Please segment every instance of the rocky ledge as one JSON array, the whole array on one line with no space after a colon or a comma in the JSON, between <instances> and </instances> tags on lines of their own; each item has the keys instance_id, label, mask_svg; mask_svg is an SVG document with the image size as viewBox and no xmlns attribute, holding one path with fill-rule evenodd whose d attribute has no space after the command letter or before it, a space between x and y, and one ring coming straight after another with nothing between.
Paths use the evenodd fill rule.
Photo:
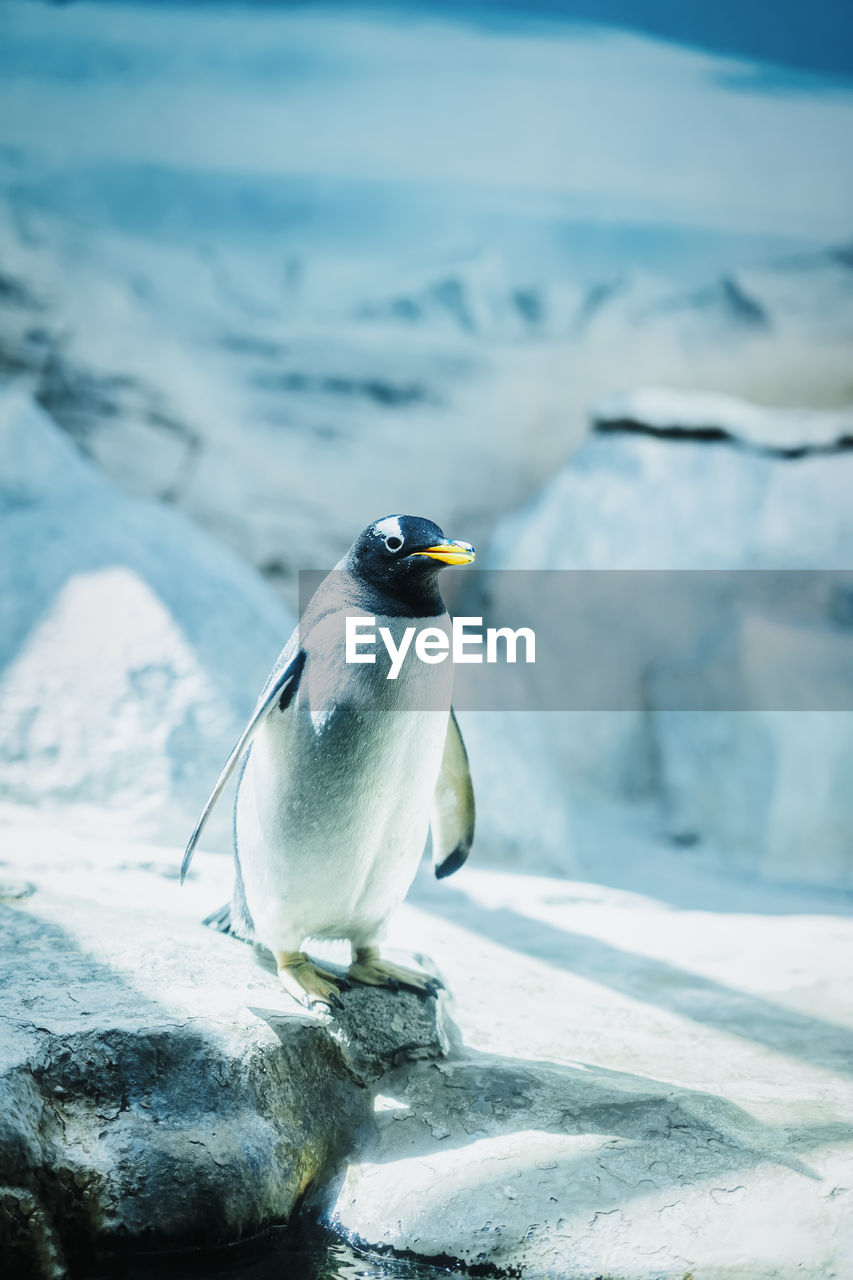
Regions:
<instances>
[{"instance_id":1,"label":"rocky ledge","mask_svg":"<svg viewBox=\"0 0 853 1280\"><path fill-rule=\"evenodd\" d=\"M19 876L20 864L0 868L0 938L2 1001L0 1048L0 1245L13 1273L44 1278L84 1273L98 1250L175 1248L231 1242L271 1224L286 1222L301 1199L334 1174L372 1108L373 1088L388 1069L421 1056L440 1058L447 1049L441 1005L406 994L353 989L334 1020L301 1012L250 948L202 927L196 890L180 895L171 854L68 845L29 862L31 880ZM228 860L209 855L205 888L225 883Z\"/></svg>"}]
</instances>

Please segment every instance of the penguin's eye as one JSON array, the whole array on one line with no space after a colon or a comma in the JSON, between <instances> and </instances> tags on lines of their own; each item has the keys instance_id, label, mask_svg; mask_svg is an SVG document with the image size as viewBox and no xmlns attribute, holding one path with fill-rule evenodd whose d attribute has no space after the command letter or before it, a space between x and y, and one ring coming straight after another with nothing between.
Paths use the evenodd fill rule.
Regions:
<instances>
[{"instance_id":1,"label":"penguin's eye","mask_svg":"<svg viewBox=\"0 0 853 1280\"><path fill-rule=\"evenodd\" d=\"M384 544L389 551L396 552L400 550L403 545L403 539L397 536L391 535L384 540Z\"/></svg>"}]
</instances>

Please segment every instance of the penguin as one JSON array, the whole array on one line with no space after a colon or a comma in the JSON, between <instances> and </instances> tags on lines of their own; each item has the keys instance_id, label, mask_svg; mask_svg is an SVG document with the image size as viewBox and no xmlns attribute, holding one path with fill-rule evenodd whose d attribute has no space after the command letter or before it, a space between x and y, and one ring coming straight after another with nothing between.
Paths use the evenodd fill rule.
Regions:
<instances>
[{"instance_id":1,"label":"penguin","mask_svg":"<svg viewBox=\"0 0 853 1280\"><path fill-rule=\"evenodd\" d=\"M234 771L240 769L234 809L235 882L231 903L207 922L272 951L283 987L308 1009L339 1007L341 990L355 982L437 996L439 980L381 958L379 946L389 916L404 898L416 873L431 827L435 876L442 879L464 865L473 843L475 810L467 753L451 703L452 661L421 661L412 648L392 679L389 638L398 654L407 628L433 627L450 638L450 620L438 588L438 575L446 566L472 563L476 554L470 543L449 540L437 524L419 517L389 514L368 526L316 591L267 680L253 714L224 767L186 847L181 868L182 884L208 815ZM353 959L345 977L321 968L302 949L307 938L347 940ZM361 643L359 657L347 662L347 617L370 619L386 643Z\"/></svg>"}]
</instances>

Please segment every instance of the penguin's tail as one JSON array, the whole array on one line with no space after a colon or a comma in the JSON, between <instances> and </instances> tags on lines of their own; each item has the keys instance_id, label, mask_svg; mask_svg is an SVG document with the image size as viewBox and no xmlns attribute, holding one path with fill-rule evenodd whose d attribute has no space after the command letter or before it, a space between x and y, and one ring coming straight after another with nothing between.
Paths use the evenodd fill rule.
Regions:
<instances>
[{"instance_id":1,"label":"penguin's tail","mask_svg":"<svg viewBox=\"0 0 853 1280\"><path fill-rule=\"evenodd\" d=\"M232 915L230 903L226 903L222 907L215 911L205 918L202 923L206 926L228 935L233 934Z\"/></svg>"},{"instance_id":2,"label":"penguin's tail","mask_svg":"<svg viewBox=\"0 0 853 1280\"><path fill-rule=\"evenodd\" d=\"M235 907L235 903L227 903L204 919L202 923L206 926L243 942L254 943L254 927L247 912L241 912L239 901Z\"/></svg>"}]
</instances>

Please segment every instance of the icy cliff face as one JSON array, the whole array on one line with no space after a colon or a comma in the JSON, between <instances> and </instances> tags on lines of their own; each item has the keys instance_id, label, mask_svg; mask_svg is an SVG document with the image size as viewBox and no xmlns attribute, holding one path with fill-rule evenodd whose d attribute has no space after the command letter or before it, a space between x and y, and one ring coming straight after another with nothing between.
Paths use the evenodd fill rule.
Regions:
<instances>
[{"instance_id":1,"label":"icy cliff face","mask_svg":"<svg viewBox=\"0 0 853 1280\"><path fill-rule=\"evenodd\" d=\"M596 410L597 431L534 502L500 525L493 545L494 567L604 570L849 569L853 563L853 518L848 497L853 488L853 412L772 412L719 396L643 392L609 400ZM645 793L657 798L668 834L680 845L710 844L743 871L820 883L850 883L853 811L846 782L853 759L853 715L842 708L792 710L784 688L772 686L782 668L764 659L787 648L798 661L817 662L826 673L836 669L849 643L849 610L844 592L832 596L818 623L776 618L770 613L720 615L679 659L678 668L659 665L637 700L646 710L542 716L542 730L563 757L567 789L576 791L586 784L612 800L628 794L630 773L645 773ZM676 685L713 668L716 663L743 674L766 710L678 710ZM787 589L783 575L766 587L782 598ZM642 620L626 617L625 627L642 626Z\"/></svg>"},{"instance_id":2,"label":"icy cliff face","mask_svg":"<svg viewBox=\"0 0 853 1280\"><path fill-rule=\"evenodd\" d=\"M853 434L853 409L835 412L771 411L726 397L681 393L642 392L608 400L592 410L595 430L551 484L524 509L504 521L493 542L495 559L507 568L628 569L847 568L853 561L853 513L847 500L853 475L853 450L845 444ZM547 556L548 564L533 563Z\"/></svg>"}]
</instances>

